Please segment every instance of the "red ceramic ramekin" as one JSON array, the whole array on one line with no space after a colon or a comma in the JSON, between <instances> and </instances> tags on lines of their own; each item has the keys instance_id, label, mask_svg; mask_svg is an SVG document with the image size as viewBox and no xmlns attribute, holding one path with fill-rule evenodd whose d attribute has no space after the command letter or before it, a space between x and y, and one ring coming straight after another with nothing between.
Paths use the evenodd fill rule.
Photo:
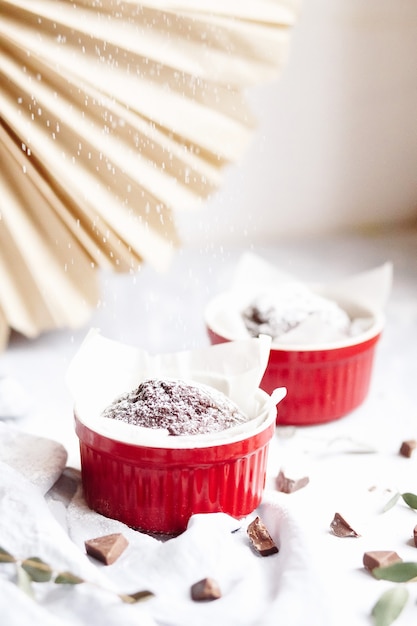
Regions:
<instances>
[{"instance_id":1,"label":"red ceramic ramekin","mask_svg":"<svg viewBox=\"0 0 417 626\"><path fill-rule=\"evenodd\" d=\"M88 507L106 516L121 521L134 528L149 533L177 535L184 531L192 514L201 513L223 512L240 519L252 512L260 503L265 484L269 444L275 430L276 409L274 405L261 425L229 439L224 436L218 445L211 439L209 444L196 447L163 447L131 444L100 434L85 424L75 410L75 425L80 444L82 483ZM268 398L262 390L257 390L261 397Z\"/></svg>"},{"instance_id":2,"label":"red ceramic ramekin","mask_svg":"<svg viewBox=\"0 0 417 626\"><path fill-rule=\"evenodd\" d=\"M313 345L305 347L288 345L282 346L272 344L268 364L260 385L268 394L277 387L287 387L287 395L280 404L277 416L277 425L312 425L329 422L347 415L362 404L369 391L374 359L375 349L383 328L383 315L352 305L357 314L372 317L372 324L367 330L354 337L324 345ZM210 302L206 310L206 323L208 335L212 345L236 339L231 335L225 336L216 324L216 312L230 299L221 294Z\"/></svg>"}]
</instances>

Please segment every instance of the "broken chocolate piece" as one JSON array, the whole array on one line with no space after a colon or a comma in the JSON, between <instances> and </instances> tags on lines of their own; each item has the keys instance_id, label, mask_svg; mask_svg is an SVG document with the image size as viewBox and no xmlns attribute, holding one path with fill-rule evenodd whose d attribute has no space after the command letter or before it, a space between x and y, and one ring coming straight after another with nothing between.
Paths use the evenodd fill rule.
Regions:
<instances>
[{"instance_id":1,"label":"broken chocolate piece","mask_svg":"<svg viewBox=\"0 0 417 626\"><path fill-rule=\"evenodd\" d=\"M406 440L402 442L400 449L400 455L409 458L411 457L414 451L417 446L417 441L415 440Z\"/></svg>"},{"instance_id":2,"label":"broken chocolate piece","mask_svg":"<svg viewBox=\"0 0 417 626\"><path fill-rule=\"evenodd\" d=\"M276 479L276 489L281 492L289 494L294 492L306 486L309 482L309 477L303 477L297 480L288 478L281 469Z\"/></svg>"},{"instance_id":3,"label":"broken chocolate piece","mask_svg":"<svg viewBox=\"0 0 417 626\"><path fill-rule=\"evenodd\" d=\"M87 554L107 565L109 565L115 562L126 548L128 546L128 542L124 536L120 533L115 533L84 541Z\"/></svg>"},{"instance_id":4,"label":"broken chocolate piece","mask_svg":"<svg viewBox=\"0 0 417 626\"><path fill-rule=\"evenodd\" d=\"M221 597L221 592L219 587L217 583L214 579L210 578L205 578L191 585L191 596L194 601L204 601L213 600L217 599Z\"/></svg>"},{"instance_id":5,"label":"broken chocolate piece","mask_svg":"<svg viewBox=\"0 0 417 626\"><path fill-rule=\"evenodd\" d=\"M268 556L278 552L279 551L277 546L271 537L266 527L259 517L256 517L249 525L247 529L248 536L254 548L258 551L261 556Z\"/></svg>"},{"instance_id":6,"label":"broken chocolate piece","mask_svg":"<svg viewBox=\"0 0 417 626\"><path fill-rule=\"evenodd\" d=\"M402 560L400 556L394 551L371 551L369 552L365 552L363 556L363 564L365 568L372 572L372 570L378 567L385 567L390 565L396 562L401 562Z\"/></svg>"},{"instance_id":7,"label":"broken chocolate piece","mask_svg":"<svg viewBox=\"0 0 417 626\"><path fill-rule=\"evenodd\" d=\"M338 537L361 537L340 514L336 512L332 521L330 527L334 535Z\"/></svg>"}]
</instances>

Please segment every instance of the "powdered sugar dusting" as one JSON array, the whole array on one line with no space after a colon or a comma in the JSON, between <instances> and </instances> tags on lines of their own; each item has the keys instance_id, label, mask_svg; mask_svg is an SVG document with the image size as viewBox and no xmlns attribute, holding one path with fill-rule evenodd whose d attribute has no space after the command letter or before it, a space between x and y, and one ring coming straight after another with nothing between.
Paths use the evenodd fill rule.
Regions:
<instances>
[{"instance_id":1,"label":"powdered sugar dusting","mask_svg":"<svg viewBox=\"0 0 417 626\"><path fill-rule=\"evenodd\" d=\"M200 384L191 384L175 379L160 379L155 378L145 380L135 389L122 395L103 411L102 417L119 420L129 424L154 429L166 429L170 435L189 435L219 432L247 421L247 418L227 396L214 388Z\"/></svg>"},{"instance_id":2,"label":"powdered sugar dusting","mask_svg":"<svg viewBox=\"0 0 417 626\"><path fill-rule=\"evenodd\" d=\"M274 341L296 327L314 313L321 321L348 337L350 333L351 321L347 313L335 302L312 292L302 286L296 288L282 288L273 293L265 293L255 298L242 312L242 318L249 333L254 337L264 334L271 336Z\"/></svg>"}]
</instances>

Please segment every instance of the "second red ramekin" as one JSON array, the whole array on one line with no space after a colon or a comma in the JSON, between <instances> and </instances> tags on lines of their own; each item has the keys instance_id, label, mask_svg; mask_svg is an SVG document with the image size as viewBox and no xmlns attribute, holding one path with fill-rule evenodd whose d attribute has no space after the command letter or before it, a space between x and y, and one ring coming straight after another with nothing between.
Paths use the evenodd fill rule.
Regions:
<instances>
[{"instance_id":1,"label":"second red ramekin","mask_svg":"<svg viewBox=\"0 0 417 626\"><path fill-rule=\"evenodd\" d=\"M369 328L357 335L332 343L301 346L272 344L267 367L260 385L267 393L278 387L287 387L287 394L280 405L277 423L281 425L313 425L328 422L343 417L361 405L368 394L371 380L376 345L381 335L384 322L382 314L371 311L355 303L350 303L351 308L360 315L368 316L371 321ZM236 339L231 332L226 334L216 320L218 312L231 304L231 293L216 296L207 306L205 317L208 335L211 343L216 344ZM344 303L349 310L349 303Z\"/></svg>"}]
</instances>

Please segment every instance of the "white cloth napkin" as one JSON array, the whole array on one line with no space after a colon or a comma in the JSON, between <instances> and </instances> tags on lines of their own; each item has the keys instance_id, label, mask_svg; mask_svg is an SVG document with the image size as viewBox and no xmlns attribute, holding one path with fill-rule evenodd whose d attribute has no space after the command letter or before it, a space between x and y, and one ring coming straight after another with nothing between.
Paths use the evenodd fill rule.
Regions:
<instances>
[{"instance_id":1,"label":"white cloth napkin","mask_svg":"<svg viewBox=\"0 0 417 626\"><path fill-rule=\"evenodd\" d=\"M0 447L0 546L18 558L38 556L60 571L68 570L88 581L76 586L34 583L36 601L28 596L15 585L15 565L0 564L0 611L2 622L10 626L25 624L48 626L120 626L213 626L267 626L279 623L285 626L325 626L329 623L324 608L325 596L315 575L315 571L300 528L282 503L281 493L267 492L259 509L246 519L240 521L222 513L192 516L186 531L178 537L164 540L135 531L116 521L104 517L90 510L84 501L79 471L63 467L61 447L51 441L43 471L55 482L57 467L61 467L60 479L47 491L47 480L31 482L30 473L22 473L22 459L18 460L19 438L9 435L8 459L13 458L13 466L4 459L4 448ZM122 532L129 541L129 546L113 565L106 566L85 555L84 540L113 532ZM245 528L256 514L260 515L280 549L279 554L261 558L250 546ZM212 602L198 603L191 600L190 585L207 576L215 578L220 586L223 597ZM116 593L132 593L145 589L152 591L155 597L134 605L122 603ZM32 444L35 449L40 439L34 436ZM31 435L22 435L26 440L26 448ZM48 444L42 440L43 452Z\"/></svg>"},{"instance_id":2,"label":"white cloth napkin","mask_svg":"<svg viewBox=\"0 0 417 626\"><path fill-rule=\"evenodd\" d=\"M67 462L67 452L63 446L57 442L43 437L38 437L21 431L4 422L0 422L0 461L6 463L39 488L43 495L47 492L59 478Z\"/></svg>"}]
</instances>

